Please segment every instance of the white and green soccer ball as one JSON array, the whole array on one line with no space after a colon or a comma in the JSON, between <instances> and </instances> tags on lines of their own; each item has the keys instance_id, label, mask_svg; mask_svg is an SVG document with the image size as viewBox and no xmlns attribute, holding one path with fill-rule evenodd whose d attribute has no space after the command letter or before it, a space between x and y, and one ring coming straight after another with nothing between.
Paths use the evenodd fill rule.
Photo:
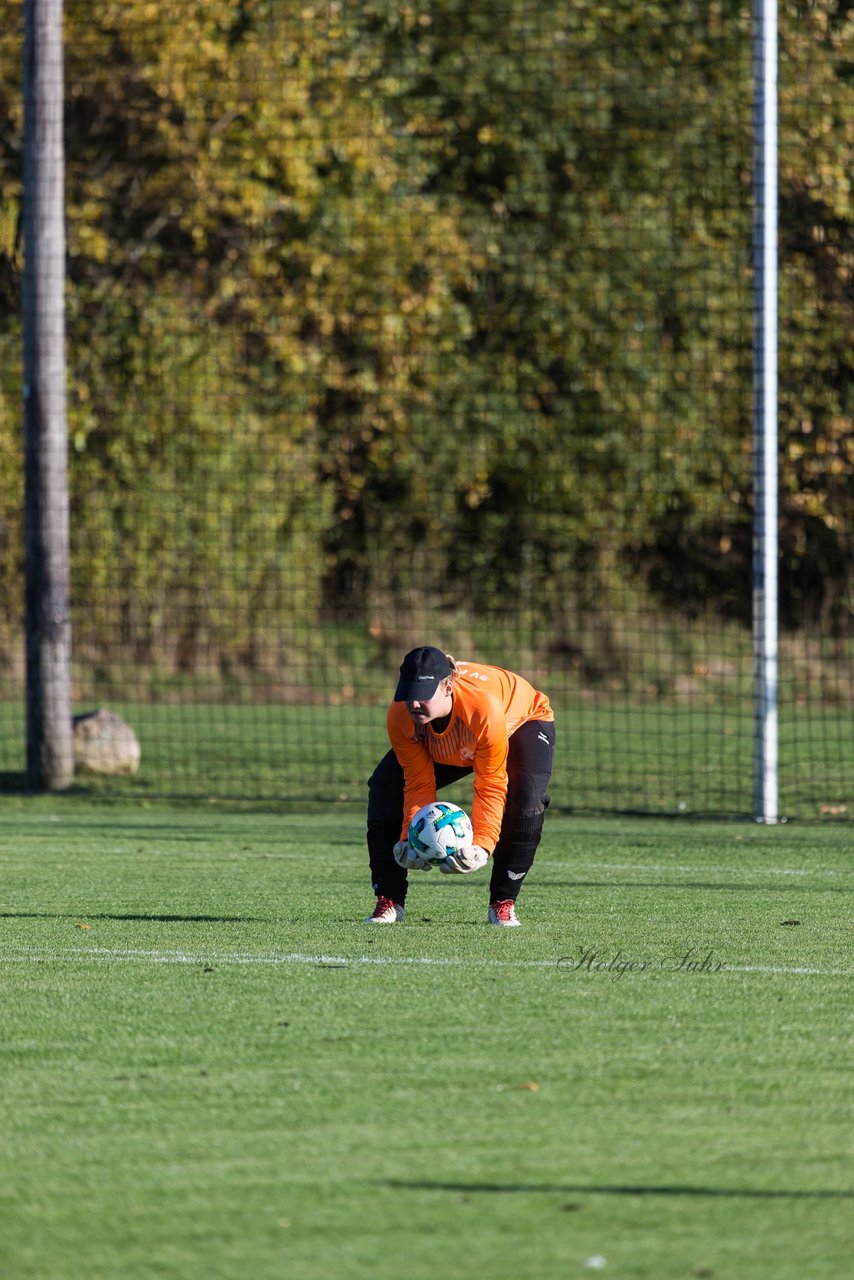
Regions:
<instances>
[{"instance_id":1,"label":"white and green soccer ball","mask_svg":"<svg viewBox=\"0 0 854 1280\"><path fill-rule=\"evenodd\" d=\"M473 844L473 829L468 815L457 805L442 801L437 801L424 806L413 816L408 829L408 845L422 857L433 863L441 863L448 857L468 849Z\"/></svg>"}]
</instances>

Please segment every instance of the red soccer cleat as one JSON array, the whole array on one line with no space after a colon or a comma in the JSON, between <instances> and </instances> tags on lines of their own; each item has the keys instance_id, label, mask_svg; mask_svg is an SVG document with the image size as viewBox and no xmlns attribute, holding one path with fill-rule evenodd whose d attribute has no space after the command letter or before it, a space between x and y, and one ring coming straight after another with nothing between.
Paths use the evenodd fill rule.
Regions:
<instances>
[{"instance_id":1,"label":"red soccer cleat","mask_svg":"<svg viewBox=\"0 0 854 1280\"><path fill-rule=\"evenodd\" d=\"M405 917L404 907L385 896L379 896L374 911L371 916L366 918L367 923L382 924L402 922Z\"/></svg>"}]
</instances>

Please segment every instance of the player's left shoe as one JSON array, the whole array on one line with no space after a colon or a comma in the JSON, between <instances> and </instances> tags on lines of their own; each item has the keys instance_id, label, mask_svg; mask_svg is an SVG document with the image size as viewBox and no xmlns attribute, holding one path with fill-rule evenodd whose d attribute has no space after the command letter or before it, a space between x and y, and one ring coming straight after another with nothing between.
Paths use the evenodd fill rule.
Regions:
<instances>
[{"instance_id":1,"label":"player's left shoe","mask_svg":"<svg viewBox=\"0 0 854 1280\"><path fill-rule=\"evenodd\" d=\"M507 899L490 903L488 914L488 924L504 927L520 927L521 923L516 916L514 900Z\"/></svg>"}]
</instances>

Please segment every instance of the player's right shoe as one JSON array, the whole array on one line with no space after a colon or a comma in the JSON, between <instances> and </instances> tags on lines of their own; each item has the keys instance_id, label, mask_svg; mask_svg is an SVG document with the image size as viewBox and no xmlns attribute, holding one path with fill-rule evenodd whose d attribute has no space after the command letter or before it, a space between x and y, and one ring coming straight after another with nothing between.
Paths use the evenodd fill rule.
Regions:
<instances>
[{"instance_id":1,"label":"player's right shoe","mask_svg":"<svg viewBox=\"0 0 854 1280\"><path fill-rule=\"evenodd\" d=\"M502 927L519 927L521 923L515 913L515 904L511 899L496 901L490 904L488 914L488 923Z\"/></svg>"},{"instance_id":2,"label":"player's right shoe","mask_svg":"<svg viewBox=\"0 0 854 1280\"><path fill-rule=\"evenodd\" d=\"M402 922L405 917L404 907L385 896L379 896L374 911L371 916L366 918L366 922L376 924L384 924Z\"/></svg>"}]
</instances>

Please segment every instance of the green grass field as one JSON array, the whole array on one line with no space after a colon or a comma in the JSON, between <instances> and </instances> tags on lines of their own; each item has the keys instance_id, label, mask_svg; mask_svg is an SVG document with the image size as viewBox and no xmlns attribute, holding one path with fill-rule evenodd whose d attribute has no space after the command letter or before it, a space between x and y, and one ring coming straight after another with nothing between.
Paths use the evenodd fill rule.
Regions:
<instances>
[{"instance_id":1,"label":"green grass field","mask_svg":"<svg viewBox=\"0 0 854 1280\"><path fill-rule=\"evenodd\" d=\"M503 931L485 925L486 878L415 876L405 925L374 929L359 922L370 907L359 809L294 815L8 797L0 814L2 1035L0 1275L5 1280L115 1279L416 1280L553 1280L599 1273L621 1280L842 1280L851 1274L854 1208L851 1156L852 873L850 828L583 819L551 814L534 873L519 900L523 929Z\"/></svg>"}]
</instances>

